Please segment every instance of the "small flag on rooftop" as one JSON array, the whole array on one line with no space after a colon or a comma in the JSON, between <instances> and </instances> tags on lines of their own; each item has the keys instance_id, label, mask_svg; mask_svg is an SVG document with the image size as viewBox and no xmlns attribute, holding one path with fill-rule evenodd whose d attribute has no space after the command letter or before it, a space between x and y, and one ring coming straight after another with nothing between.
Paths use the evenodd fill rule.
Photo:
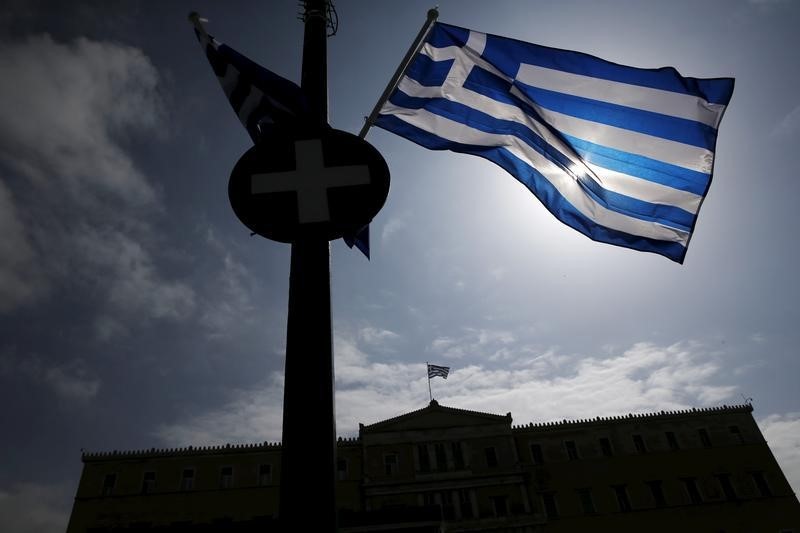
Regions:
<instances>
[{"instance_id":1,"label":"small flag on rooftop","mask_svg":"<svg viewBox=\"0 0 800 533\"><path fill-rule=\"evenodd\" d=\"M481 156L496 163L524 184L559 220L596 241L657 253L682 264L701 205L711 183L718 126L734 90L733 78L702 79L683 77L674 68L644 69L616 64L582 53L546 47L435 22L423 45L380 110L375 124L430 149L448 150Z\"/></svg>"},{"instance_id":2,"label":"small flag on rooftop","mask_svg":"<svg viewBox=\"0 0 800 533\"><path fill-rule=\"evenodd\" d=\"M428 364L428 378L439 377L443 377L441 378L447 379L451 367L440 366L436 365Z\"/></svg>"}]
</instances>

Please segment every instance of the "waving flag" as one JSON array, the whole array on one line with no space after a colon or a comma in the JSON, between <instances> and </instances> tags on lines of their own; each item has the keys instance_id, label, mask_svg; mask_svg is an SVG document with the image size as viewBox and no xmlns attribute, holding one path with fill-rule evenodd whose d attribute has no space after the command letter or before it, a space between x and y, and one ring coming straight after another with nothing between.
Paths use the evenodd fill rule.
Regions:
<instances>
[{"instance_id":1,"label":"waving flag","mask_svg":"<svg viewBox=\"0 0 800 533\"><path fill-rule=\"evenodd\" d=\"M302 89L296 84L264 68L225 44L219 42L205 31L198 14L192 13L189 18L195 26L195 32L228 100L253 141L256 145L262 132L273 127L289 130L297 129L309 118L309 107ZM369 227L365 226L356 235L344 235L344 241L351 248L355 245L366 257L370 258L369 239Z\"/></svg>"},{"instance_id":2,"label":"waving flag","mask_svg":"<svg viewBox=\"0 0 800 533\"><path fill-rule=\"evenodd\" d=\"M448 150L481 156L501 166L526 186L559 220L596 241L657 253L682 264L699 210L711 182L718 127L733 90L734 80L684 78L673 68L643 69L615 64L583 53L550 48L436 22L402 80L381 109L375 124L430 149Z\"/></svg>"},{"instance_id":3,"label":"waving flag","mask_svg":"<svg viewBox=\"0 0 800 533\"><path fill-rule=\"evenodd\" d=\"M272 125L276 125L287 128L293 128L306 119L309 110L303 92L298 85L266 69L209 35L198 23L195 32L216 75L229 101L240 120L250 135L254 143L258 142L260 129Z\"/></svg>"},{"instance_id":4,"label":"waving flag","mask_svg":"<svg viewBox=\"0 0 800 533\"><path fill-rule=\"evenodd\" d=\"M443 377L441 378L447 379L451 367L440 366L436 365L428 364L428 378L439 377Z\"/></svg>"}]
</instances>

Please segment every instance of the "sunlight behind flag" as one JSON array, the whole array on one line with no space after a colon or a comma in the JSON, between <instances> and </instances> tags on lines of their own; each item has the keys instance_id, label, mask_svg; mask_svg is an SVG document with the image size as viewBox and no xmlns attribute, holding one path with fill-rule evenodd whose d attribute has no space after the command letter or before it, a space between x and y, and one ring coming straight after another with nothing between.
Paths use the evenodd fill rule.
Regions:
<instances>
[{"instance_id":1,"label":"sunlight behind flag","mask_svg":"<svg viewBox=\"0 0 800 533\"><path fill-rule=\"evenodd\" d=\"M581 53L550 48L438 23L381 109L375 124L430 149L448 150L481 156L501 166L526 186L559 220L594 240L660 254L682 264L700 207L711 182L718 126L733 91L734 80L683 78L674 68L642 69L619 65Z\"/></svg>"}]
</instances>

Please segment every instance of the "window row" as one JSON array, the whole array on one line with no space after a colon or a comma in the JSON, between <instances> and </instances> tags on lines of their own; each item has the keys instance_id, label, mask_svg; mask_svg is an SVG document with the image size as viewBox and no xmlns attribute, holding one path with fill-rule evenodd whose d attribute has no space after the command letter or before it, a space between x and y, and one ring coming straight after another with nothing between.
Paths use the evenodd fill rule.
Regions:
<instances>
[{"instance_id":1,"label":"window row","mask_svg":"<svg viewBox=\"0 0 800 533\"><path fill-rule=\"evenodd\" d=\"M644 454L654 451L646 440L645 436L641 434L632 434L631 439L632 449L638 454ZM563 440L564 453L555 460L563 460L564 455L569 460L578 460L582 458L579 452L577 442L573 440ZM660 450L676 451L684 448L677 434L672 431L665 431L664 438L667 447L659 446ZM599 455L605 457L611 457L617 454L610 438L601 436L598 440ZM546 460L543 446L539 443L530 443L530 456L533 463L539 465L544 464ZM713 446L708 430L701 428L696 431L698 439L702 447L709 448ZM733 425L728 427L730 433L738 443L745 443L741 432L738 426Z\"/></svg>"},{"instance_id":2,"label":"window row","mask_svg":"<svg viewBox=\"0 0 800 533\"><path fill-rule=\"evenodd\" d=\"M425 443L417 444L413 451L415 467L415 472L422 473L457 471L470 467L469 455L466 450L466 445L462 442L437 442L435 443ZM383 462L384 476L394 476L400 473L400 454L395 452L383 453ZM497 468L499 464L496 446L483 447L483 461L482 465L488 468Z\"/></svg>"},{"instance_id":3,"label":"window row","mask_svg":"<svg viewBox=\"0 0 800 533\"><path fill-rule=\"evenodd\" d=\"M176 483L169 482L165 485L159 486L156 471L143 471L140 493L145 494L155 492L157 488L164 490L175 490L186 491L193 490L196 485L196 469L191 467L183 469ZM223 466L219 468L218 481L218 488L225 489L234 487L234 466ZM104 477L101 494L107 497L118 493L118 473L107 473ZM263 464L258 466L258 474L256 480L257 486L266 486L272 484L272 466L268 464Z\"/></svg>"},{"instance_id":4,"label":"window row","mask_svg":"<svg viewBox=\"0 0 800 533\"><path fill-rule=\"evenodd\" d=\"M663 480L652 480L644 482L652 499L653 504L656 508L687 504L696 505L701 504L708 500L715 500L719 498L704 498L696 477L683 477L678 479L683 489L684 497L681 501L669 502L665 494ZM628 491L628 485L624 484L610 485L609 489L617 506L616 511L621 512L630 512L634 510ZM592 488L580 488L574 491L582 514L587 515L598 514L594 498L594 492ZM735 501L742 499L731 482L731 474L722 473L714 475L725 501ZM540 492L544 510L548 518L552 519L560 516L557 492ZM750 473L751 479L760 497L769 497L773 494L762 472L756 471Z\"/></svg>"}]
</instances>

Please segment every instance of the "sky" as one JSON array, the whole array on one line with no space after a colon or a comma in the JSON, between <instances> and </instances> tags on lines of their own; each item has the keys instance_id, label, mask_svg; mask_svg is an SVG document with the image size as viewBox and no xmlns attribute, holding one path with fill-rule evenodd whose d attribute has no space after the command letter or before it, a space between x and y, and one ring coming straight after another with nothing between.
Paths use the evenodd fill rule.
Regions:
<instances>
[{"instance_id":1,"label":"sky","mask_svg":"<svg viewBox=\"0 0 800 533\"><path fill-rule=\"evenodd\" d=\"M800 162L800 60L800 4L797 0L484 2L439 0L440 21L549 46L584 51L618 63L647 68L673 66L688 77L736 77L735 93L720 127L714 178L683 266L656 255L593 242L557 221L520 183L491 163L472 156L426 150L388 132L373 128L367 138L386 158L392 178L388 201L372 223L372 261L338 241L331 243L337 430L341 436L356 436L359 422L372 423L428 404L425 361L453 368L448 379L432 381L433 394L443 405L513 416L515 424L752 402L756 420L795 490L800 489L800 328L796 199L800 196L795 170ZM290 246L253 236L233 215L226 193L231 168L252 143L226 100L187 21L188 11L199 10L213 36L282 76L299 83L303 30L294 1L55 2L7 0L0 10L0 400L0 521L9 533L64 531L81 470L80 452L280 440ZM338 0L339 32L328 40L330 124L356 134L424 21L430 3Z\"/></svg>"}]
</instances>

